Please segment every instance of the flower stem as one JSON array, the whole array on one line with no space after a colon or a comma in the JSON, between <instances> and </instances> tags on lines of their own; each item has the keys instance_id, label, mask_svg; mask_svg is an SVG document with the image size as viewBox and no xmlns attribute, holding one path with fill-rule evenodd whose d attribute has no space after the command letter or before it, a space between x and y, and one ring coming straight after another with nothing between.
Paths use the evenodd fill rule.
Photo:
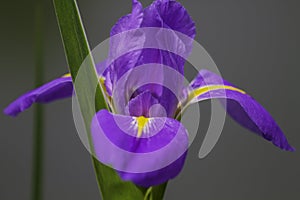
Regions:
<instances>
[{"instance_id":1,"label":"flower stem","mask_svg":"<svg viewBox=\"0 0 300 200\"><path fill-rule=\"evenodd\" d=\"M34 124L33 147L32 178L32 200L42 200L43 178L43 122L44 124L43 117L43 107L39 104L35 106L34 116L34 120L35 126ZM43 0L36 0L35 5L35 60L35 85L36 87L40 86L43 82Z\"/></svg>"}]
</instances>

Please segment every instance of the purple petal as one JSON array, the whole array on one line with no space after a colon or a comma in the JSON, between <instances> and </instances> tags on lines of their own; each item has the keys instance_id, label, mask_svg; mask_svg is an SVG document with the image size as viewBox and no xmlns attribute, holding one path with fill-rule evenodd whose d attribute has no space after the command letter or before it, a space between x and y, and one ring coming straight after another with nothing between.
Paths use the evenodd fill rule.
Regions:
<instances>
[{"instance_id":1,"label":"purple petal","mask_svg":"<svg viewBox=\"0 0 300 200\"><path fill-rule=\"evenodd\" d=\"M91 125L91 131L95 155L98 160L107 165L111 166L118 171L123 179L132 181L142 186L149 186L163 183L170 179L175 177L180 171L183 165L188 145L188 138L187 131L180 122L170 118L141 118L149 120L142 125L142 129L139 129L139 118L130 116L118 115L112 114L105 110L100 110L95 116Z\"/></svg>"},{"instance_id":2,"label":"purple petal","mask_svg":"<svg viewBox=\"0 0 300 200\"><path fill-rule=\"evenodd\" d=\"M46 103L72 96L73 88L72 80L70 76L66 77L62 77L45 84L40 87L28 92L25 94L21 96L9 105L4 111L5 115L15 116L27 109L34 103Z\"/></svg>"},{"instance_id":3,"label":"purple petal","mask_svg":"<svg viewBox=\"0 0 300 200\"><path fill-rule=\"evenodd\" d=\"M111 90L114 90L118 80L129 70L140 65L152 63L162 64L170 67L183 74L184 60L190 53L192 49L192 39L195 35L195 26L190 16L180 3L175 1L157 0L144 10L139 2L133 0L133 6L132 13L121 18L113 28L111 32L111 36L116 36L111 39L110 51L108 60L109 68L106 73L106 82L111 81ZM178 101L172 92L160 85L143 86L143 90L139 89L140 92L147 90L151 91L153 95L157 97L166 110L168 116L173 116L177 107ZM172 32L166 33L158 30L145 37L147 34L141 31L134 31L124 34L117 34L126 31L135 29L140 27L150 27L165 28L183 33L189 37L189 40L179 34ZM165 50L152 49L148 48L143 48L147 45L164 49L171 49L177 51L176 54ZM116 92L121 95L129 92L125 90L132 90L132 88L128 88L123 91ZM180 81L173 79L174 83L180 86ZM128 102L124 103L119 110L123 110ZM154 75L164 77L166 73L156 74ZM149 74L155 74L153 72ZM137 77L141 79L143 77Z\"/></svg>"},{"instance_id":4,"label":"purple petal","mask_svg":"<svg viewBox=\"0 0 300 200\"><path fill-rule=\"evenodd\" d=\"M143 110L145 114L151 112L151 116L154 117L168 117L173 118L179 101L174 93L177 92L178 97L179 96L178 92L174 90L172 91L168 88L162 85L158 84L147 84L137 89L133 96L137 94L138 99L131 99L129 102L129 107L132 111L135 110ZM156 107L157 109L150 111L151 106L156 105L154 104L160 105ZM142 102L138 104L137 101L138 101ZM174 82L178 84L179 84L179 80L178 82ZM133 115L136 116L142 116L140 115ZM149 96L147 95L151 95L151 99ZM148 103L147 104L148 101L152 101Z\"/></svg>"},{"instance_id":5,"label":"purple petal","mask_svg":"<svg viewBox=\"0 0 300 200\"><path fill-rule=\"evenodd\" d=\"M139 28L141 23L142 23L143 17L143 10L142 6L140 2L136 0L132 0L132 12L129 14L120 18L116 24L115 24L111 30L111 36L126 31L137 28Z\"/></svg>"},{"instance_id":6,"label":"purple petal","mask_svg":"<svg viewBox=\"0 0 300 200\"><path fill-rule=\"evenodd\" d=\"M156 0L148 7L144 10L144 18L142 23L142 27L162 27L171 29L182 33L194 39L196 32L195 24L186 10L180 3L172 0Z\"/></svg>"},{"instance_id":7,"label":"purple petal","mask_svg":"<svg viewBox=\"0 0 300 200\"><path fill-rule=\"evenodd\" d=\"M209 71L205 70L201 70L199 74L191 84L190 87L194 90L189 93L191 94L198 90L198 91L202 90L203 92L192 100L192 102L215 98L226 99L227 101L221 103L227 103L226 108L230 116L240 124L261 136L267 140L272 142L275 146L288 151L294 151L294 148L290 146L287 140L282 131L270 114L255 100L250 96L243 91L237 88L228 82L224 80L219 76ZM208 88L208 92L207 90L202 88Z\"/></svg>"},{"instance_id":8,"label":"purple petal","mask_svg":"<svg viewBox=\"0 0 300 200\"><path fill-rule=\"evenodd\" d=\"M143 47L144 41L143 34L138 31L127 32L124 34L120 34L120 33L131 30L139 28L142 22L143 18L143 9L141 3L136 0L132 0L132 12L129 14L119 19L119 20L113 27L111 31L110 47L109 54L108 62L110 73L110 79L114 82L118 80L124 73L135 66L140 56L141 52L140 50L132 50L135 49L139 49Z\"/></svg>"},{"instance_id":9,"label":"purple petal","mask_svg":"<svg viewBox=\"0 0 300 200\"><path fill-rule=\"evenodd\" d=\"M150 109L153 105L158 104L158 100L148 91L144 91L144 92L138 95L130 100L128 106L128 114L131 116L138 116L136 117L142 116L149 117L150 115ZM156 116L158 116L157 114Z\"/></svg>"},{"instance_id":10,"label":"purple petal","mask_svg":"<svg viewBox=\"0 0 300 200\"><path fill-rule=\"evenodd\" d=\"M189 14L181 4L175 1L167 0L156 0L148 7L144 11L144 16L143 21L141 27L152 27L165 28L180 32L188 36L192 39L194 38L196 33L195 25ZM182 57L179 56L167 51L151 49L144 49L140 62L144 64L154 62L163 64L172 67L178 71L183 74L183 69L185 61ZM187 42L174 32L174 34L169 34L167 35L158 33L154 36L157 40L158 46L162 44L166 47L170 46L171 47L166 49L176 49L180 48L180 41L183 42L184 48L184 53L186 58L190 53L192 49L192 40L190 40ZM152 41L153 43L153 38L147 38Z\"/></svg>"},{"instance_id":11,"label":"purple petal","mask_svg":"<svg viewBox=\"0 0 300 200\"><path fill-rule=\"evenodd\" d=\"M142 173L130 173L119 171L118 172L121 178L125 181L131 181L138 185L146 188L164 183L169 180L175 178L181 171L184 165L187 153L186 151L183 155L171 164L159 170L153 171L154 172Z\"/></svg>"},{"instance_id":12,"label":"purple petal","mask_svg":"<svg viewBox=\"0 0 300 200\"><path fill-rule=\"evenodd\" d=\"M185 60L192 51L192 40L195 36L196 32L195 25L189 14L181 4L175 1L163 0L157 0L144 10L144 18L141 27L152 27L165 28L180 32L190 37L191 39L187 41L174 32L166 34L166 32L157 32L152 38L146 38L145 43L153 43L156 39L157 45L154 45L158 47L164 46L161 48L179 51L175 54L166 50L152 49L144 49L140 58L138 65L150 63L159 63L170 67L176 70L182 74L184 73L184 66ZM158 85L156 90L162 89L162 94L158 97L160 102L165 108L168 116L172 116L177 108L178 101L169 89ZM163 73L166 78L172 79L171 75ZM174 80L174 83L181 84L180 80ZM183 57L178 55L184 55Z\"/></svg>"},{"instance_id":13,"label":"purple petal","mask_svg":"<svg viewBox=\"0 0 300 200\"><path fill-rule=\"evenodd\" d=\"M182 74L172 68L153 63L137 67L125 74L116 84L112 95L114 102L116 113L122 114L126 114L125 108L132 97L134 97L146 91L151 92L151 95L156 98L161 106L164 107L164 113L169 117L173 117L182 92L183 86L184 88L183 82L184 78Z\"/></svg>"}]
</instances>

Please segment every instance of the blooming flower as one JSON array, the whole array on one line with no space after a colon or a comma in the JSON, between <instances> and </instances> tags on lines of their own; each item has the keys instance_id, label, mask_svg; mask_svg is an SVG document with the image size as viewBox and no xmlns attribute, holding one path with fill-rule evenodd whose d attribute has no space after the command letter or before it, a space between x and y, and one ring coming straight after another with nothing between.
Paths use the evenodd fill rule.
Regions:
<instances>
[{"instance_id":1,"label":"blooming flower","mask_svg":"<svg viewBox=\"0 0 300 200\"><path fill-rule=\"evenodd\" d=\"M152 49L144 49L130 52L120 57L111 64L103 74L99 74L100 81L110 102L110 106L113 111L101 110L96 113L91 124L92 139L96 156L103 162L110 165L116 169L123 180L128 180L145 187L163 183L177 176L183 167L188 147L188 132L180 122L175 119L185 106L208 99L216 98L225 99L227 104L226 109L230 116L240 124L284 150L293 151L282 131L267 111L256 101L242 90L224 80L219 76L207 70L201 70L195 79L185 88L178 82L176 86L182 99L177 98L170 89L158 84L150 83L137 88L136 81L145 79L141 71L138 76L131 75L127 77L126 85L120 89L116 84L126 72L141 65L153 65L152 70L145 70L146 76L152 75L166 77L153 63L163 64L182 74L184 70L184 58L164 50ZM111 36L130 30L145 27L152 27L165 28L179 32L193 39L196 33L194 23L188 13L178 2L170 0L156 0L148 7L144 9L138 0L133 0L133 7L131 13L121 18L114 26L111 31ZM70 75L65 75L23 95L9 105L4 112L8 115L15 116L27 109L34 103L46 103L72 96L73 90L73 84ZM112 55L119 49L131 44L129 40L113 41L112 39L109 54ZM192 51L190 44L184 43L184 50L187 55ZM145 154L151 154L152 159L146 158ZM136 173L131 169L141 170ZM144 38L143 42L147 43L148 39ZM119 148L125 151L120 154ZM113 148L108 142L115 144ZM98 64L98 67L104 64L106 62ZM125 100L121 102L122 96Z\"/></svg>"}]
</instances>

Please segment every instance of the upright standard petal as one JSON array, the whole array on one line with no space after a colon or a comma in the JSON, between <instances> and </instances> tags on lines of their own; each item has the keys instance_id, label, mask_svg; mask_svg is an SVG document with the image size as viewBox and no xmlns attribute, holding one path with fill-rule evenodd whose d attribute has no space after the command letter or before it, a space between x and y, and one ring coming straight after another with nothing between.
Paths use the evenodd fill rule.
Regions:
<instances>
[{"instance_id":1,"label":"upright standard petal","mask_svg":"<svg viewBox=\"0 0 300 200\"><path fill-rule=\"evenodd\" d=\"M91 127L92 139L95 155L98 160L107 165L111 166L118 171L121 177L125 180L129 180L139 185L146 187L163 183L179 174L183 166L188 145L188 135L186 130L180 122L170 118L146 118L142 116L138 117L120 115L112 114L105 110L100 110L95 116L92 122Z\"/></svg>"},{"instance_id":2,"label":"upright standard petal","mask_svg":"<svg viewBox=\"0 0 300 200\"><path fill-rule=\"evenodd\" d=\"M149 7L145 8L143 21L141 27L154 27L158 28L156 33L151 37L146 38L145 47L149 43L153 44L155 40L159 49L144 49L140 58L138 65L150 63L159 63L170 67L182 74L184 73L184 67L185 59L188 57L192 50L192 43L196 33L195 25L191 17L182 5L176 1L168 0L155 0ZM156 86L162 89L161 95L157 95L161 103L165 108L168 116L173 116L175 112L178 101L174 95L166 88L162 86ZM191 39L186 41L180 34L176 33L179 32L189 37ZM159 31L159 28L163 28L173 30L167 33L165 31ZM174 83L182 84L180 81L174 80ZM168 73L166 76L170 79L172 79ZM159 90L158 88L154 92ZM149 88L144 88L149 90Z\"/></svg>"},{"instance_id":3,"label":"upright standard petal","mask_svg":"<svg viewBox=\"0 0 300 200\"><path fill-rule=\"evenodd\" d=\"M168 28L182 33L194 39L196 32L195 24L186 10L180 3L173 0L156 0L148 7L144 10L144 17L142 25L142 27L159 27Z\"/></svg>"},{"instance_id":4,"label":"upright standard petal","mask_svg":"<svg viewBox=\"0 0 300 200\"><path fill-rule=\"evenodd\" d=\"M5 107L4 113L11 116L16 116L20 113L27 109L34 103L48 103L56 100L61 99L72 96L73 91L73 87L72 80L69 74L64 76L56 79L46 84L27 93L21 96L13 102L6 108Z\"/></svg>"},{"instance_id":5,"label":"upright standard petal","mask_svg":"<svg viewBox=\"0 0 300 200\"><path fill-rule=\"evenodd\" d=\"M198 75L195 79L190 85L190 89L188 91L188 101L192 102L196 102L214 98L224 99L227 101L221 101L222 103L226 103L226 108L229 115L240 124L261 136L267 140L270 141L276 146L284 150L290 151L294 151L294 147L290 146L285 136L280 128L270 114L255 100L250 96L230 83L224 80L219 76L207 70L201 70Z\"/></svg>"},{"instance_id":6,"label":"upright standard petal","mask_svg":"<svg viewBox=\"0 0 300 200\"><path fill-rule=\"evenodd\" d=\"M121 18L112 29L111 36L109 55L108 61L109 67L106 74L110 76L106 81L111 80L111 87L113 91L117 81L129 70L137 66L151 63L162 64L170 67L182 74L185 61L184 59L189 55L192 49L192 42L195 35L195 25L190 16L180 3L174 1L162 0L155 1L148 7L143 10L141 4L137 1L133 1L133 6L132 13ZM148 86L144 86L142 91L141 88L137 91L142 92L148 90L153 93L154 96L158 97L159 101L166 109L168 116L173 116L175 112L178 101L170 91L162 86L150 84ZM154 27L158 28L156 31L146 37L147 34L142 31L135 30L135 29L145 27ZM159 30L159 28L168 28L166 29L172 30L167 34ZM150 43L155 45L156 49L145 48ZM174 31L177 31L187 36L185 38ZM148 75L159 75L155 72L152 72ZM134 30L126 33L122 34L123 31ZM170 51L167 50L170 49L175 50L175 53ZM164 50L159 49L163 44ZM180 84L176 79L174 82ZM187 37L191 39L186 40Z\"/></svg>"},{"instance_id":7,"label":"upright standard petal","mask_svg":"<svg viewBox=\"0 0 300 200\"><path fill-rule=\"evenodd\" d=\"M119 19L117 23L112 27L111 32L111 36L126 31L140 27L141 22L142 24L143 14L143 8L141 4L138 0L132 0L132 11L130 14L126 15Z\"/></svg>"},{"instance_id":8,"label":"upright standard petal","mask_svg":"<svg viewBox=\"0 0 300 200\"><path fill-rule=\"evenodd\" d=\"M136 0L132 0L132 11L130 14L126 15L119 19L117 23L115 24L111 30L110 48L109 51L108 62L110 73L110 78L113 83L123 75L128 70L135 66L140 56L141 51L133 49L139 49L143 48L144 40L142 32L133 30L139 28L142 22L143 18L143 9L141 3ZM132 30L129 32L127 31Z\"/></svg>"},{"instance_id":9,"label":"upright standard petal","mask_svg":"<svg viewBox=\"0 0 300 200\"><path fill-rule=\"evenodd\" d=\"M179 32L191 38L190 42L184 41L183 44L184 47L179 47L181 39L183 40L180 35L175 33L166 35L158 33L153 37L156 37L158 43L169 43L164 45L165 47L169 46L173 46L172 49L176 49L181 48L184 52L180 52L187 57L191 53L192 49L192 40L195 36L196 32L195 24L190 16L183 6L179 3L175 1L171 0L155 0L149 7L145 8L143 21L141 27L149 27L166 28L175 31ZM161 50L145 49L142 55L140 62L144 64L145 63L149 63L157 61L162 64L172 67L178 71L183 74L183 69L185 61L178 53L174 54L165 50ZM153 40L153 38L148 38L148 40Z\"/></svg>"}]
</instances>

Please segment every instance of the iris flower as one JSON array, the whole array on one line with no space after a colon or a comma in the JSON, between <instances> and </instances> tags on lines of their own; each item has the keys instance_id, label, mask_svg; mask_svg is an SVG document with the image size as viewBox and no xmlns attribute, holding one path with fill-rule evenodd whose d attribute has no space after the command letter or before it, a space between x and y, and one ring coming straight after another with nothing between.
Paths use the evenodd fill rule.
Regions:
<instances>
[{"instance_id":1,"label":"iris flower","mask_svg":"<svg viewBox=\"0 0 300 200\"><path fill-rule=\"evenodd\" d=\"M133 87L135 80L144 78L130 75L128 81L132 83L117 92L115 83L129 70L141 65L156 63L165 65L183 74L185 60L179 56L163 50L153 49L144 49L123 55L107 68L103 74L99 74L100 81L110 102L112 110L101 110L96 113L91 124L92 139L96 156L116 169L123 180L131 181L138 185L147 187L163 183L175 177L180 173L185 161L189 140L188 132L176 118L181 111L182 105L187 106L193 103L215 98L225 100L227 104L226 109L228 114L241 125L284 150L293 151L282 131L268 112L255 100L242 90L208 70L201 70L189 86L184 88L179 83L177 87L181 90L183 99L179 100L168 88L155 84L148 84L138 88ZM113 27L111 31L111 36L130 30L147 27L167 28L182 33L193 39L196 33L194 23L186 10L180 3L170 0L156 0L148 8L143 8L140 2L133 0L131 13L121 18ZM15 116L27 109L34 103L46 103L73 96L73 85L71 77L67 74L23 95L10 104L4 111L6 115ZM104 137L126 152L130 152L140 155L147 153L156 153L152 160L141 157L135 159L120 154L113 148L106 146ZM110 53L114 53L119 48L126 47L128 41L122 41L110 47ZM156 167L175 153L177 158L160 169ZM122 104L116 99L129 93L129 90L134 91ZM150 169L138 173L131 170L133 165L137 168ZM192 50L187 43L185 47L186 55ZM149 109L154 105L161 105L153 110ZM160 150L167 146L168 148Z\"/></svg>"}]
</instances>

